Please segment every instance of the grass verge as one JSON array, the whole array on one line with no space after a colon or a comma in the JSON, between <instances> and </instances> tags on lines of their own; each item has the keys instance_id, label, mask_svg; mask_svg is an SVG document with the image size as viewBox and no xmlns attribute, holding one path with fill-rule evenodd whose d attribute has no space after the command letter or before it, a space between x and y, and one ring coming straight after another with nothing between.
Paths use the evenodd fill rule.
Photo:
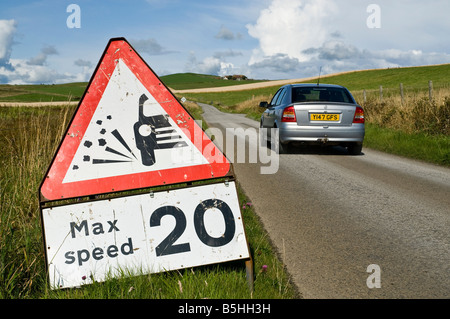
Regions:
<instances>
[{"instance_id":1,"label":"grass verge","mask_svg":"<svg viewBox=\"0 0 450 319\"><path fill-rule=\"evenodd\" d=\"M366 134L364 144L366 147L397 155L419 160L444 166L450 166L450 137L445 135L431 135L424 133L407 133L396 129L380 127L372 124L366 124Z\"/></svg>"}]
</instances>

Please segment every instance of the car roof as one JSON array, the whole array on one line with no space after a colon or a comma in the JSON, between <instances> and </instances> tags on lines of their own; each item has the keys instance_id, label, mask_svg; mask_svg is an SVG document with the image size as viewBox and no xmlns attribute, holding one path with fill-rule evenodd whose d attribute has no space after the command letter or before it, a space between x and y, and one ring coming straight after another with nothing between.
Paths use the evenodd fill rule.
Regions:
<instances>
[{"instance_id":1,"label":"car roof","mask_svg":"<svg viewBox=\"0 0 450 319\"><path fill-rule=\"evenodd\" d=\"M313 83L303 83L299 84L289 84L285 86L300 87L329 87L342 88L346 88L342 86L341 85L331 84L325 84L319 83L321 84Z\"/></svg>"}]
</instances>

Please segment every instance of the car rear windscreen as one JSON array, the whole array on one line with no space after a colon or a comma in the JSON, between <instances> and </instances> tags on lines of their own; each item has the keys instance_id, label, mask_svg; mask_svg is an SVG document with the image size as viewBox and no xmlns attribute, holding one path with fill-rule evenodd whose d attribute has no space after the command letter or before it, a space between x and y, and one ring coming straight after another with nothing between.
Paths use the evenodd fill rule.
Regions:
<instances>
[{"instance_id":1,"label":"car rear windscreen","mask_svg":"<svg viewBox=\"0 0 450 319\"><path fill-rule=\"evenodd\" d=\"M318 102L316 101L325 102L334 102L349 103L354 104L354 101L349 93L346 89L337 87L292 87L292 97L293 103L306 102Z\"/></svg>"}]
</instances>

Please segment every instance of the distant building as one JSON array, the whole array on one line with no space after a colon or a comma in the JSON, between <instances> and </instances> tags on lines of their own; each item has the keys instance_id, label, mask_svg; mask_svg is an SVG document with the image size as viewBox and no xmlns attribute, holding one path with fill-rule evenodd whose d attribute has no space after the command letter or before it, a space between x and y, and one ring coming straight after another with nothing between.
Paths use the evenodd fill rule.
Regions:
<instances>
[{"instance_id":1,"label":"distant building","mask_svg":"<svg viewBox=\"0 0 450 319\"><path fill-rule=\"evenodd\" d=\"M227 75L222 77L223 80L236 80L234 81L248 80L248 78L244 75Z\"/></svg>"}]
</instances>

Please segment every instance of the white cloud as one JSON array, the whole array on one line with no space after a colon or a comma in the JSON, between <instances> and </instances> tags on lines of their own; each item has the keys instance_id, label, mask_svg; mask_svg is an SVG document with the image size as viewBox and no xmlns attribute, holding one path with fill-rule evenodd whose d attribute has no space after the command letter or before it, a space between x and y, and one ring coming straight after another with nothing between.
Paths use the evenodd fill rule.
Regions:
<instances>
[{"instance_id":1,"label":"white cloud","mask_svg":"<svg viewBox=\"0 0 450 319\"><path fill-rule=\"evenodd\" d=\"M78 60L74 61L74 65L82 67L86 67L90 68L92 67L92 63L89 61L81 59L76 59Z\"/></svg>"},{"instance_id":2,"label":"white cloud","mask_svg":"<svg viewBox=\"0 0 450 319\"><path fill-rule=\"evenodd\" d=\"M450 62L450 54L433 52L424 52L421 50L404 50L394 49L374 50L360 49L353 45L340 40L330 40L323 43L320 47L307 49L304 53L309 54L311 58L309 62L319 63L326 65L333 70L340 71L345 67L349 69L380 68L424 65L446 63Z\"/></svg>"},{"instance_id":3,"label":"white cloud","mask_svg":"<svg viewBox=\"0 0 450 319\"><path fill-rule=\"evenodd\" d=\"M0 83L17 84L30 84L53 83L57 84L71 82L85 82L89 79L93 69L84 66L82 71L77 73L69 73L67 72L61 73L45 65L36 65L28 63L28 61L21 59L10 59L9 62L12 68L11 70L4 67L0 67Z\"/></svg>"},{"instance_id":4,"label":"white cloud","mask_svg":"<svg viewBox=\"0 0 450 319\"><path fill-rule=\"evenodd\" d=\"M231 57L236 57L243 56L243 53L239 51L235 51L231 49L227 50L229 51L218 51L214 53L214 57L219 59L223 59Z\"/></svg>"},{"instance_id":5,"label":"white cloud","mask_svg":"<svg viewBox=\"0 0 450 319\"><path fill-rule=\"evenodd\" d=\"M7 78L9 84L16 84L39 83L52 83L57 75L55 71L51 70L47 67L42 65L33 65L24 60L16 59L12 59L9 61L13 69L11 70L4 69L0 69L0 74Z\"/></svg>"},{"instance_id":6,"label":"white cloud","mask_svg":"<svg viewBox=\"0 0 450 319\"><path fill-rule=\"evenodd\" d=\"M17 23L15 20L0 20L0 83L17 84L57 83L78 82L87 81L92 73L92 65L81 65L80 61L75 61L75 65L82 67L82 71L77 73L69 73L67 72L61 73L52 68L47 65L47 60L48 56L58 54L57 49L51 45L44 46L38 55L28 59L15 59L11 58L12 48L14 41L14 37L16 33Z\"/></svg>"},{"instance_id":7,"label":"white cloud","mask_svg":"<svg viewBox=\"0 0 450 319\"><path fill-rule=\"evenodd\" d=\"M230 30L224 26L222 25L220 30L219 31L214 38L226 40L230 40L241 39L242 37L243 36L239 33L236 33L236 35Z\"/></svg>"},{"instance_id":8,"label":"white cloud","mask_svg":"<svg viewBox=\"0 0 450 319\"><path fill-rule=\"evenodd\" d=\"M329 14L337 12L337 7L332 0L273 0L269 7L261 11L260 15L255 24L247 24L249 35L259 40L259 47L254 51L249 63L250 65L254 63L262 61L266 56L274 56L278 54L284 54L292 58L296 58L301 62L308 60L308 56L302 52L308 48L320 46L325 40L329 32L327 27L326 18Z\"/></svg>"},{"instance_id":9,"label":"white cloud","mask_svg":"<svg viewBox=\"0 0 450 319\"><path fill-rule=\"evenodd\" d=\"M278 72L284 72L288 73L298 68L300 64L299 60L296 58L290 57L286 54L282 53L278 53L271 56L267 57L260 61L256 62L251 65L252 69L264 69L266 68L273 71Z\"/></svg>"},{"instance_id":10,"label":"white cloud","mask_svg":"<svg viewBox=\"0 0 450 319\"><path fill-rule=\"evenodd\" d=\"M15 20L0 20L0 67L10 68L9 60L12 50L13 40L16 29L17 24Z\"/></svg>"},{"instance_id":11,"label":"white cloud","mask_svg":"<svg viewBox=\"0 0 450 319\"><path fill-rule=\"evenodd\" d=\"M354 46L339 40L331 40L323 43L320 48L310 48L303 51L303 53L313 55L317 54L319 59L326 60L339 60L354 59L363 57L364 53Z\"/></svg>"},{"instance_id":12,"label":"white cloud","mask_svg":"<svg viewBox=\"0 0 450 319\"><path fill-rule=\"evenodd\" d=\"M32 65L37 65L42 66L46 63L48 55L53 55L58 54L58 52L54 46L47 46L43 48L42 48L40 53L35 57L31 58L27 63L27 64Z\"/></svg>"},{"instance_id":13,"label":"white cloud","mask_svg":"<svg viewBox=\"0 0 450 319\"><path fill-rule=\"evenodd\" d=\"M334 0L272 0L266 9L262 9L256 23L247 25L249 35L258 40L258 46L254 48L248 62L248 76L256 78L282 79L316 76L322 66L322 74L353 70L450 63L450 54L443 52L437 52L424 45L423 40L414 42L409 35L410 31L399 26L398 19L394 19L396 13L403 12L407 4L403 2L401 6L393 6L392 2L383 2L383 28L374 30L367 27L366 22L368 15L365 8L369 4L360 3L338 2ZM429 29L431 21L420 25L414 24L415 30L422 28ZM409 44L397 47L398 37Z\"/></svg>"},{"instance_id":14,"label":"white cloud","mask_svg":"<svg viewBox=\"0 0 450 319\"><path fill-rule=\"evenodd\" d=\"M138 52L144 52L150 55L162 55L172 53L175 51L171 51L167 50L160 45L154 38L148 38L150 39L130 40L130 42L133 46Z\"/></svg>"},{"instance_id":15,"label":"white cloud","mask_svg":"<svg viewBox=\"0 0 450 319\"><path fill-rule=\"evenodd\" d=\"M107 6L95 2L82 8L84 14L108 9L109 14L96 20L97 25L84 23L81 29L67 29L56 19L47 19L52 14L49 6L30 6L23 15L12 20L0 20L0 83L56 83L89 80L96 63L106 43L106 36L116 32L101 19L123 19L122 34L138 40L130 41L138 52L148 59L150 64L160 75L186 71L219 75L230 74L244 74L251 78L264 79L278 79L297 78L317 75L321 66L323 74L349 70L446 63L450 61L450 42L445 40L450 26L450 19L445 18L450 8L450 0L433 0L425 2L417 0L375 1L381 7L381 29L369 29L366 24L369 14L366 10L371 1L303 0L257 0L213 2L166 0L142 0L143 6L130 7L125 12L115 5ZM18 12L16 2L5 2L5 6L16 9L8 12ZM191 50L198 53L190 55L189 63L185 66L186 58ZM63 10L61 14L64 19L68 15ZM173 24L172 17L177 17L177 23ZM46 24L39 23L46 18ZM246 41L236 41L242 37ZM136 19L142 14L143 19Z\"/></svg>"},{"instance_id":16,"label":"white cloud","mask_svg":"<svg viewBox=\"0 0 450 319\"><path fill-rule=\"evenodd\" d=\"M207 57L200 62L198 62L194 52L190 52L189 60L185 68L186 72L191 72L203 74L207 74L223 76L226 75L233 74L235 69L234 65L231 63L227 63L216 57Z\"/></svg>"}]
</instances>

